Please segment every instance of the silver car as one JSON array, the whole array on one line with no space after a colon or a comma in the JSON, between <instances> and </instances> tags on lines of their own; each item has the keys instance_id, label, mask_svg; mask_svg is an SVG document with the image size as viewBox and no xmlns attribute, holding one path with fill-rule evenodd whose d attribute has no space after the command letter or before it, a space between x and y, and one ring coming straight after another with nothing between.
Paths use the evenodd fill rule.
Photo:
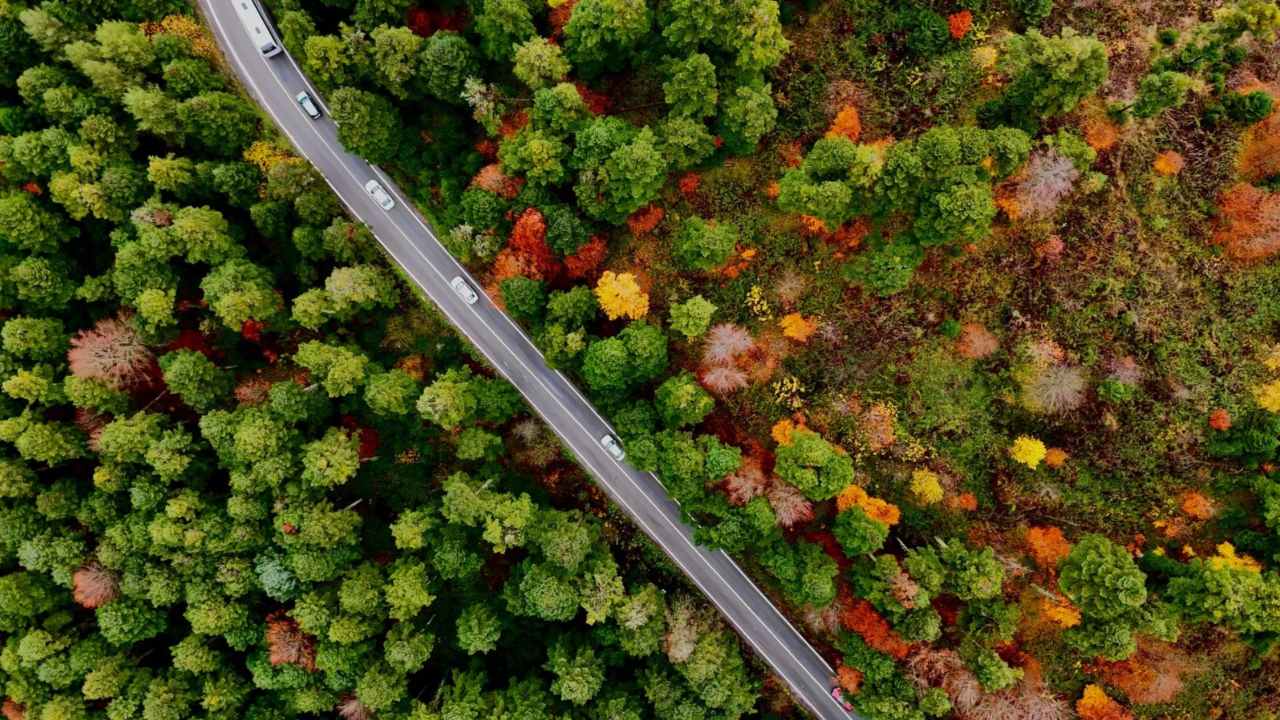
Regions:
<instances>
[{"instance_id":1,"label":"silver car","mask_svg":"<svg viewBox=\"0 0 1280 720\"><path fill-rule=\"evenodd\" d=\"M469 305L474 305L478 300L478 294L464 278L460 276L456 276L450 282L450 286L454 291L463 301Z\"/></svg>"},{"instance_id":2,"label":"silver car","mask_svg":"<svg viewBox=\"0 0 1280 720\"><path fill-rule=\"evenodd\" d=\"M600 443L607 453L616 460L619 461L624 460L625 454L621 444L616 437L610 434L606 434L600 438Z\"/></svg>"},{"instance_id":3,"label":"silver car","mask_svg":"<svg viewBox=\"0 0 1280 720\"><path fill-rule=\"evenodd\" d=\"M376 180L370 180L365 184L364 188L369 196L382 208L389 211L395 207L395 201Z\"/></svg>"},{"instance_id":4,"label":"silver car","mask_svg":"<svg viewBox=\"0 0 1280 720\"><path fill-rule=\"evenodd\" d=\"M313 120L321 118L321 112L309 93L302 91L296 97L296 101L306 114Z\"/></svg>"}]
</instances>

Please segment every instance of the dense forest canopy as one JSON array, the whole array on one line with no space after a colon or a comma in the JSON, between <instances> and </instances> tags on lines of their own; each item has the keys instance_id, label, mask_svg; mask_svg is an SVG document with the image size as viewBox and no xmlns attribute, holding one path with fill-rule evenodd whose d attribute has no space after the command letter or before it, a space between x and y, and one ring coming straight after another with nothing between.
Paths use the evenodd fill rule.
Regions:
<instances>
[{"instance_id":1,"label":"dense forest canopy","mask_svg":"<svg viewBox=\"0 0 1280 720\"><path fill-rule=\"evenodd\" d=\"M1280 706L1280 513L1280 109L1280 9L1274 1L978 0L267 0L279 38L322 92L347 148L392 173L493 297L612 420L635 467L656 472L706 546L731 552L837 670L832 682L870 720L1030 718L1273 718ZM237 86L194 8L183 0L0 0L0 713L8 720L236 718L701 720L800 716L802 711L654 546L613 507L520 399L420 296Z\"/></svg>"}]
</instances>

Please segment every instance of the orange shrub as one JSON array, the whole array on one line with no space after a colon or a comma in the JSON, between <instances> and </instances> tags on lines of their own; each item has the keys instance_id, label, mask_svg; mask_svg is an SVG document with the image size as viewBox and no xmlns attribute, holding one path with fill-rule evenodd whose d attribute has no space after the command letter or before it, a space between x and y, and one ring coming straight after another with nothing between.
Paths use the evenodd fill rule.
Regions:
<instances>
[{"instance_id":1,"label":"orange shrub","mask_svg":"<svg viewBox=\"0 0 1280 720\"><path fill-rule=\"evenodd\" d=\"M1266 118L1248 129L1244 135L1237 166L1242 176L1249 182L1257 182L1280 173L1280 109L1276 109Z\"/></svg>"},{"instance_id":2,"label":"orange shrub","mask_svg":"<svg viewBox=\"0 0 1280 720\"><path fill-rule=\"evenodd\" d=\"M1076 710L1082 720L1132 720L1133 716L1113 699L1108 696L1102 688L1095 684L1086 685L1081 698L1076 702Z\"/></svg>"},{"instance_id":3,"label":"orange shrub","mask_svg":"<svg viewBox=\"0 0 1280 720\"><path fill-rule=\"evenodd\" d=\"M1153 170L1158 174L1164 176L1170 176L1175 175L1181 172L1185 165L1185 159L1181 154L1173 150L1166 150L1159 153L1156 157L1153 163Z\"/></svg>"},{"instance_id":4,"label":"orange shrub","mask_svg":"<svg viewBox=\"0 0 1280 720\"><path fill-rule=\"evenodd\" d=\"M1213 502L1202 494L1195 491L1188 491L1182 495L1180 505L1182 512L1195 520L1208 520L1216 514L1216 509Z\"/></svg>"},{"instance_id":5,"label":"orange shrub","mask_svg":"<svg viewBox=\"0 0 1280 720\"><path fill-rule=\"evenodd\" d=\"M1069 458L1069 454L1061 448L1051 447L1047 449L1044 461L1046 465L1052 468L1059 468L1063 466Z\"/></svg>"},{"instance_id":6,"label":"orange shrub","mask_svg":"<svg viewBox=\"0 0 1280 720\"><path fill-rule=\"evenodd\" d=\"M780 319L779 324L785 336L790 339L800 343L806 343L817 329L817 322L810 318L806 318L799 313L790 313Z\"/></svg>"},{"instance_id":7,"label":"orange shrub","mask_svg":"<svg viewBox=\"0 0 1280 720\"><path fill-rule=\"evenodd\" d=\"M852 141L856 142L861 134L860 114L855 106L847 106L838 112L832 124L826 133L827 137L845 137Z\"/></svg>"},{"instance_id":8,"label":"orange shrub","mask_svg":"<svg viewBox=\"0 0 1280 720\"><path fill-rule=\"evenodd\" d=\"M1210 412L1208 423L1212 429L1222 432L1230 429L1232 425L1232 420L1228 411L1223 408L1217 408Z\"/></svg>"},{"instance_id":9,"label":"orange shrub","mask_svg":"<svg viewBox=\"0 0 1280 720\"><path fill-rule=\"evenodd\" d=\"M966 36L969 32L972 26L973 18L971 11L967 10L963 10L952 14L947 17L949 31L952 38L956 39L960 39Z\"/></svg>"}]
</instances>

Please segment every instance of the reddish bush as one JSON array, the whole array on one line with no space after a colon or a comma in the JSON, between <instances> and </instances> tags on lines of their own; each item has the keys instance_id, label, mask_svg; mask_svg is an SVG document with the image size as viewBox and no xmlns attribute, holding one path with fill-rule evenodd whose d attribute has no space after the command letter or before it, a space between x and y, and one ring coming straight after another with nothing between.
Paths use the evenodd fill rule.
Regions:
<instances>
[{"instance_id":1,"label":"reddish bush","mask_svg":"<svg viewBox=\"0 0 1280 720\"><path fill-rule=\"evenodd\" d=\"M777 524L781 527L788 529L800 524L810 522L814 517L812 505L804 495L796 488L786 483L775 479L766 492L766 496L775 513Z\"/></svg>"},{"instance_id":2,"label":"reddish bush","mask_svg":"<svg viewBox=\"0 0 1280 720\"><path fill-rule=\"evenodd\" d=\"M952 38L956 39L960 39L966 36L969 32L972 26L973 18L971 11L967 10L963 10L949 15L947 19L949 32Z\"/></svg>"},{"instance_id":3,"label":"reddish bush","mask_svg":"<svg viewBox=\"0 0 1280 720\"><path fill-rule=\"evenodd\" d=\"M117 598L119 594L118 579L115 574L95 563L77 569L73 575L73 599L84 608L93 609L101 607Z\"/></svg>"},{"instance_id":4,"label":"reddish bush","mask_svg":"<svg viewBox=\"0 0 1280 720\"><path fill-rule=\"evenodd\" d=\"M738 506L743 506L753 498L764 495L769 486L769 480L764 472L762 460L757 454L744 457L739 469L725 478L724 483L724 489L731 504Z\"/></svg>"},{"instance_id":5,"label":"reddish bush","mask_svg":"<svg viewBox=\"0 0 1280 720\"><path fill-rule=\"evenodd\" d=\"M640 237L647 234L657 227L665 215L664 209L655 205L649 205L635 212L627 218L627 225L634 237Z\"/></svg>"},{"instance_id":6,"label":"reddish bush","mask_svg":"<svg viewBox=\"0 0 1280 720\"><path fill-rule=\"evenodd\" d=\"M956 352L962 357L970 359L981 359L987 357L996 351L999 346L999 342L995 335L978 323L968 323L962 327L960 335L956 342Z\"/></svg>"},{"instance_id":7,"label":"reddish bush","mask_svg":"<svg viewBox=\"0 0 1280 720\"><path fill-rule=\"evenodd\" d=\"M612 100L607 94L595 91L582 82L577 82L575 86L583 100L588 110L595 115L604 115L608 113L612 106Z\"/></svg>"},{"instance_id":8,"label":"reddish bush","mask_svg":"<svg viewBox=\"0 0 1280 720\"><path fill-rule=\"evenodd\" d=\"M552 8L548 14L548 20L549 24L552 29L552 36L557 37L561 35L565 26L570 20L573 10L577 3L577 0L564 0L566 1Z\"/></svg>"},{"instance_id":9,"label":"reddish bush","mask_svg":"<svg viewBox=\"0 0 1280 720\"><path fill-rule=\"evenodd\" d=\"M297 622L288 616L284 610L279 610L267 616L266 627L266 640L269 652L269 660L272 665L294 665L310 672L316 672L315 655L315 639L303 632Z\"/></svg>"},{"instance_id":10,"label":"reddish bush","mask_svg":"<svg viewBox=\"0 0 1280 720\"><path fill-rule=\"evenodd\" d=\"M128 321L122 318L105 318L98 321L92 329L81 331L71 339L68 361L70 372L77 377L101 380L118 389L134 389L147 385L154 377L156 365L153 353L143 343L141 338Z\"/></svg>"},{"instance_id":11,"label":"reddish bush","mask_svg":"<svg viewBox=\"0 0 1280 720\"><path fill-rule=\"evenodd\" d=\"M344 695L340 701L336 709L339 716L344 720L374 720L375 714L357 698L353 695Z\"/></svg>"},{"instance_id":12,"label":"reddish bush","mask_svg":"<svg viewBox=\"0 0 1280 720\"><path fill-rule=\"evenodd\" d=\"M1232 425L1232 420L1228 411L1223 408L1217 408L1210 412L1208 422L1209 426L1214 430L1222 432L1230 429Z\"/></svg>"}]
</instances>

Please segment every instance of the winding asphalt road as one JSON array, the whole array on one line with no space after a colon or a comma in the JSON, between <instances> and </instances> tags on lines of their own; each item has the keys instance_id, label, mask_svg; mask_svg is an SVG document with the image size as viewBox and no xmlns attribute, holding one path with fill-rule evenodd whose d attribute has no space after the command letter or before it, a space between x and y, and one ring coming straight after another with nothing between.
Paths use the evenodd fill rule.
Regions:
<instances>
[{"instance_id":1,"label":"winding asphalt road","mask_svg":"<svg viewBox=\"0 0 1280 720\"><path fill-rule=\"evenodd\" d=\"M294 99L304 89L324 108L319 94L287 52L265 59L250 40L230 0L198 0L214 36L238 76L303 157L312 162L353 216L366 224L390 256L488 360L525 398L609 495L711 601L755 651L790 688L796 700L821 720L847 720L859 717L847 712L830 696L834 671L726 553L696 546L678 508L653 474L643 473L612 457L598 444L601 437L614 431L564 374L551 369L526 334L481 291L477 303L469 306L448 285L454 277L465 277L474 289L480 287L438 240L432 229L391 179L379 169L344 149L329 115L311 121ZM376 179L397 200L394 209L384 211L363 189L369 179Z\"/></svg>"}]
</instances>

